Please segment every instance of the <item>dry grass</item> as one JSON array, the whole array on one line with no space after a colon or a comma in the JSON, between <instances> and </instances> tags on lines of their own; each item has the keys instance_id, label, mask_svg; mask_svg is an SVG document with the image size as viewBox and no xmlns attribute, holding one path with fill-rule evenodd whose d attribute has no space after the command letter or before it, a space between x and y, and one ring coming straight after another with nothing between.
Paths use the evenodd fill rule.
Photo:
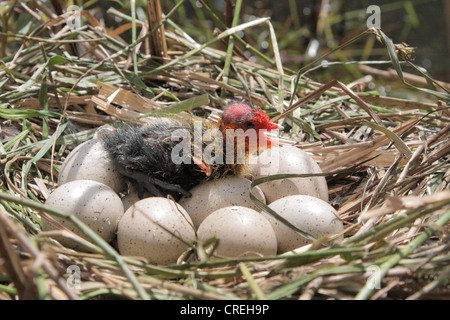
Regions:
<instances>
[{"instance_id":1,"label":"dry grass","mask_svg":"<svg viewBox=\"0 0 450 320\"><path fill-rule=\"evenodd\" d=\"M113 9L104 14L122 17L122 23L115 28L106 26L88 11L82 11L83 24L73 31L65 23L70 16L57 16L52 10L42 7L45 17L34 17L38 26L26 36L1 33L11 43L1 59L0 82L1 151L0 164L0 299L88 299L110 297L171 299L450 299L449 280L450 160L449 84L421 77L425 82L410 82L412 78L401 69L402 64L412 65L380 30L368 30L354 38L378 37L382 47L390 53L394 73L384 74L361 63L360 69L418 93L419 99L413 100L379 96L366 88L375 79L366 76L347 84L351 94L335 82L318 95L313 93L324 84L313 81L315 61L296 72L283 68L276 43L282 35L276 35L269 19L261 18L243 24L236 18L227 30L222 24L217 34L203 44L197 43L170 19L179 10L176 6L159 22L151 21L152 31L144 22ZM143 121L149 116L190 112L213 119L231 97L243 98L259 106L284 123L286 130L280 138L281 144L293 144L310 153L320 165L327 178L331 201L345 225L345 242L329 247L321 246L322 239L288 254L262 258L206 261L194 258L201 255L201 246L195 243L179 264L166 266L151 265L139 257L123 257L82 223L69 216L85 234L90 253L71 250L52 240L52 233L41 232L40 221L44 213L50 216L68 216L41 204L56 185L60 165L74 145L91 138L98 127L118 120ZM228 37L240 31L249 32L256 26L270 32L273 60L252 47L260 62L251 62L241 52L243 39ZM157 30L163 22L166 45L156 57L150 55L150 42L164 39ZM131 29L136 40L126 43L124 33ZM80 286L71 288L77 279L73 269L80 271ZM336 48L333 53L353 44L351 40ZM28 11L26 3L19 2L17 10ZM226 43L226 51L215 45ZM432 82L435 88L425 87Z\"/></svg>"}]
</instances>

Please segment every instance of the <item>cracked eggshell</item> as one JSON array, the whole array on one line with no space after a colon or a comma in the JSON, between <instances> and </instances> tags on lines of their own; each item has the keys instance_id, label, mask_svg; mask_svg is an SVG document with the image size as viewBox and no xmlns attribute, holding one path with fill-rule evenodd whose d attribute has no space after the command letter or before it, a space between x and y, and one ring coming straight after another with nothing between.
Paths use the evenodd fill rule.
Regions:
<instances>
[{"instance_id":1,"label":"cracked eggshell","mask_svg":"<svg viewBox=\"0 0 450 320\"><path fill-rule=\"evenodd\" d=\"M294 174L323 173L316 162L305 152L294 146L283 146L281 147L275 147L266 150L253 160L254 164L249 165L249 170L255 179L271 175L282 174ZM325 177L320 176L318 177L292 178L275 180L262 183L258 185L264 193L267 201L269 203L287 196L299 194L310 195L328 202L328 188Z\"/></svg>"},{"instance_id":2,"label":"cracked eggshell","mask_svg":"<svg viewBox=\"0 0 450 320\"><path fill-rule=\"evenodd\" d=\"M126 188L126 183L124 179L115 168L114 164L108 153L104 148L100 139L93 139L84 142L71 151L63 163L59 174L58 183L61 185L70 181L79 180L93 180L104 184L112 188L117 193L121 192Z\"/></svg>"},{"instance_id":3,"label":"cracked eggshell","mask_svg":"<svg viewBox=\"0 0 450 320\"><path fill-rule=\"evenodd\" d=\"M180 205L173 201L162 197L150 197L139 201L133 204L125 213L119 223L117 235L117 241L119 252L124 255L133 256L140 256L146 258L150 263L159 264L165 264L176 263L178 258L189 247L181 239L190 244L196 237L192 222L188 214Z\"/></svg>"},{"instance_id":4,"label":"cracked eggshell","mask_svg":"<svg viewBox=\"0 0 450 320\"><path fill-rule=\"evenodd\" d=\"M324 236L330 236L338 234L343 231L343 223L338 219L338 215L336 211L331 205L324 201L315 197L304 195L291 195L275 201L268 205L273 210L296 227L310 234L317 239ZM261 212L270 222L275 232L278 243L278 252L283 253L297 248L310 243L311 241L303 237L293 230L267 213ZM339 236L335 241L343 241L343 236Z\"/></svg>"},{"instance_id":5,"label":"cracked eggshell","mask_svg":"<svg viewBox=\"0 0 450 320\"><path fill-rule=\"evenodd\" d=\"M190 190L192 197L188 198L182 198L179 202L191 217L195 227L197 228L206 217L214 211L227 206L241 206L259 210L250 198L249 192L251 183L251 181L242 177L230 177L223 179L209 181L196 186ZM252 189L253 196L265 203L264 193L257 187Z\"/></svg>"},{"instance_id":6,"label":"cracked eggshell","mask_svg":"<svg viewBox=\"0 0 450 320\"><path fill-rule=\"evenodd\" d=\"M71 214L82 221L106 241L111 241L115 236L117 229L118 222L124 213L123 205L119 196L109 187L101 183L90 180L78 180L68 182L56 188L45 201L45 204L66 213ZM71 231L83 237L82 233L68 220L63 218L55 217L56 221ZM55 236L55 239L68 247L77 248L79 245L72 240L65 238ZM58 228L45 219L42 219L42 226L44 231L56 230Z\"/></svg>"},{"instance_id":7,"label":"cracked eggshell","mask_svg":"<svg viewBox=\"0 0 450 320\"><path fill-rule=\"evenodd\" d=\"M214 254L230 257L242 257L275 255L277 251L277 241L275 233L269 221L258 212L249 208L238 206L229 206L215 211L205 218L198 229L197 234L200 241L204 241L213 237L219 238L219 244Z\"/></svg>"}]
</instances>

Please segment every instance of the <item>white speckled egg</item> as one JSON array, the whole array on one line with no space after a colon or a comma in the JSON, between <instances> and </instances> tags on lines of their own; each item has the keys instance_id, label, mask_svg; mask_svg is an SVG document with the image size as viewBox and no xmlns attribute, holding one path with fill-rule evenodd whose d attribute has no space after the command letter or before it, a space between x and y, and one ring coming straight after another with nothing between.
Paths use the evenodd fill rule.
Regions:
<instances>
[{"instance_id":1,"label":"white speckled egg","mask_svg":"<svg viewBox=\"0 0 450 320\"><path fill-rule=\"evenodd\" d=\"M219 243L215 253L220 256L235 257L264 256L272 255L276 254L277 248L277 240L273 229L269 221L258 212L249 208L237 206L229 206L215 211L205 218L198 229L197 234L200 241L204 241L213 237L219 238Z\"/></svg>"},{"instance_id":2,"label":"white speckled egg","mask_svg":"<svg viewBox=\"0 0 450 320\"><path fill-rule=\"evenodd\" d=\"M115 236L118 222L124 213L123 205L121 200L117 194L109 187L96 181L88 180L76 180L64 184L56 188L47 199L45 204L64 212L72 214L82 221L101 236L105 241L111 241ZM70 222L64 218L53 218L68 229L81 236L83 234ZM45 219L42 219L42 226L44 231L54 230L58 228ZM63 244L70 247L78 247L73 241L69 239L54 237Z\"/></svg>"},{"instance_id":3,"label":"white speckled egg","mask_svg":"<svg viewBox=\"0 0 450 320\"><path fill-rule=\"evenodd\" d=\"M93 139L82 143L69 153L61 168L58 179L58 183L61 185L70 181L79 180L93 180L104 184L112 188L117 194L124 190L126 183L123 177L119 174L115 168L112 160L109 156L107 152L103 147L100 139Z\"/></svg>"},{"instance_id":4,"label":"white speckled egg","mask_svg":"<svg viewBox=\"0 0 450 320\"><path fill-rule=\"evenodd\" d=\"M119 223L117 235L117 242L120 254L131 256L140 256L146 258L150 263L159 264L165 264L176 263L178 258L188 247L196 237L192 222L188 214L180 205L173 201L162 197L150 197L139 201L135 203L126 211Z\"/></svg>"},{"instance_id":5,"label":"white speckled egg","mask_svg":"<svg viewBox=\"0 0 450 320\"><path fill-rule=\"evenodd\" d=\"M250 180L240 177L230 177L224 179L209 181L196 186L190 190L192 197L188 198L182 198L179 202L191 217L195 227L197 228L204 219L215 210L229 206L240 206L252 208L258 211L258 208L250 198L249 192L251 183ZM253 196L265 203L264 193L257 187L252 189Z\"/></svg>"},{"instance_id":6,"label":"white speckled egg","mask_svg":"<svg viewBox=\"0 0 450 320\"><path fill-rule=\"evenodd\" d=\"M315 161L305 152L294 146L283 146L281 147L276 147L263 151L256 159L256 163L249 166L250 173L254 176L255 179L271 175L282 174L295 174L322 173L321 169ZM325 177L320 176L318 177L293 178L273 180L258 185L264 193L267 201L269 203L286 196L299 194L310 195L328 202L328 188Z\"/></svg>"},{"instance_id":7,"label":"white speckled egg","mask_svg":"<svg viewBox=\"0 0 450 320\"><path fill-rule=\"evenodd\" d=\"M291 195L275 201L268 205L273 210L292 224L299 229L308 233L317 239L324 236L330 236L338 234L343 231L343 223L338 219L338 215L336 211L331 205L324 201L315 197L304 195ZM263 212L263 214L270 222L276 234L278 242L278 252L286 252L307 244L311 242L278 220L267 213ZM342 241L344 236L340 236L336 241Z\"/></svg>"}]
</instances>

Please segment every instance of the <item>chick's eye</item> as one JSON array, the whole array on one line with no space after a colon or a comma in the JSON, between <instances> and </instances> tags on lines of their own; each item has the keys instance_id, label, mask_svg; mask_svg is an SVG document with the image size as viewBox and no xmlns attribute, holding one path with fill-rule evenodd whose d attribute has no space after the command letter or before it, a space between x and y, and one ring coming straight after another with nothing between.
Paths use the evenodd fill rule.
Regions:
<instances>
[{"instance_id":1,"label":"chick's eye","mask_svg":"<svg viewBox=\"0 0 450 320\"><path fill-rule=\"evenodd\" d=\"M255 124L251 121L248 121L244 122L244 124L245 128L250 129L255 127Z\"/></svg>"}]
</instances>

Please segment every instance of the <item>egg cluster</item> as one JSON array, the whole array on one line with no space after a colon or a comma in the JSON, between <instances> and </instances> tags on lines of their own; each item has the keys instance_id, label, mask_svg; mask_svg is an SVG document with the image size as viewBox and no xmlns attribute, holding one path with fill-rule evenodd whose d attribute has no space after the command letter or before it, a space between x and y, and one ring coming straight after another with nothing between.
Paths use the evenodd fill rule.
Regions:
<instances>
[{"instance_id":1,"label":"egg cluster","mask_svg":"<svg viewBox=\"0 0 450 320\"><path fill-rule=\"evenodd\" d=\"M134 194L123 195L127 189L126 182L117 171L99 139L93 139L80 145L69 154L60 170L58 186L45 201L50 206L75 215L107 241L111 241L117 237L116 247L122 255L145 257L150 263L161 264L174 263L197 239L202 243L214 243L214 255L231 257L266 256L287 252L311 242L278 219L261 210L250 198L250 194L273 210L292 225L316 238L341 234L344 228L334 208L328 204L328 189L324 176L304 177L293 177L268 181L251 188L251 181L243 177L233 177L204 182L190 190L192 197L182 198L177 202L168 198L152 197L140 199ZM254 179L277 174L302 174L321 173L319 166L307 153L293 146L282 146L269 149L250 159L249 172ZM68 221L55 218L56 222L43 221L43 231L55 230L59 223L76 234L80 232ZM77 248L79 244L69 237L56 238L64 245Z\"/></svg>"}]
</instances>

